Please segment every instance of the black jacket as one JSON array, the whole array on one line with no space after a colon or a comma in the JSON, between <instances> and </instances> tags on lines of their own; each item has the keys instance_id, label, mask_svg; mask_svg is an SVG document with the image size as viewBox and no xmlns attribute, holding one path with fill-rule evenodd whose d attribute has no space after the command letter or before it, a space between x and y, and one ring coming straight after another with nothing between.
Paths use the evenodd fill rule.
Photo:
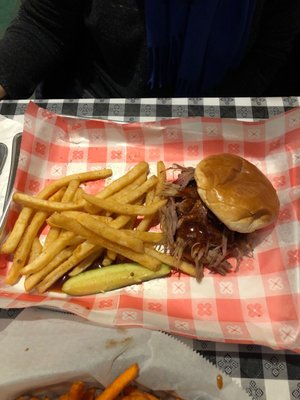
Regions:
<instances>
[{"instance_id":1,"label":"black jacket","mask_svg":"<svg viewBox=\"0 0 300 400\"><path fill-rule=\"evenodd\" d=\"M173 97L172 87L152 92L147 85L148 72L143 0L23 0L18 16L12 23L0 44L0 83L5 87L9 98L28 98L38 86L37 94L44 98L113 97ZM254 96L273 95L278 77L288 64L297 37L300 31L300 0L258 0L246 53L240 66L236 71L232 71L220 85L209 92L198 94L205 96ZM298 93L279 93L278 95L290 95Z\"/></svg>"}]
</instances>

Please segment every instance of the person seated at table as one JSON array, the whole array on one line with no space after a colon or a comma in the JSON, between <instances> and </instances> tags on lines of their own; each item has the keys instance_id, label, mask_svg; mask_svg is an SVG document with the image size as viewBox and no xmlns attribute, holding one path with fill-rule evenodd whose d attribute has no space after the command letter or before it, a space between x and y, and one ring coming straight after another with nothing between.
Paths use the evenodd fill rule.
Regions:
<instances>
[{"instance_id":1,"label":"person seated at table","mask_svg":"<svg viewBox=\"0 0 300 400\"><path fill-rule=\"evenodd\" d=\"M102 98L147 97L262 96L270 94L269 89L274 87L276 74L285 66L292 50L294 41L300 30L300 0L114 0L23 0L18 14L7 30L0 44L0 97L9 99L28 98L34 93L36 98L78 98L87 97Z\"/></svg>"}]
</instances>

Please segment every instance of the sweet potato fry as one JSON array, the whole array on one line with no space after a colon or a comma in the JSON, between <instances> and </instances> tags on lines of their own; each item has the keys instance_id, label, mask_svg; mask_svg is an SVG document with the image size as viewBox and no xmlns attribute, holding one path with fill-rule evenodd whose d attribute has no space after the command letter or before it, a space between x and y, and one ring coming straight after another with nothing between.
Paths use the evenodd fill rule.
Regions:
<instances>
[{"instance_id":1,"label":"sweet potato fry","mask_svg":"<svg viewBox=\"0 0 300 400\"><path fill-rule=\"evenodd\" d=\"M82 398L82 400L94 400L95 398L96 388L92 387L90 388L88 388L85 392Z\"/></svg>"},{"instance_id":2,"label":"sweet potato fry","mask_svg":"<svg viewBox=\"0 0 300 400\"><path fill-rule=\"evenodd\" d=\"M116 398L122 391L125 387L135 379L137 378L139 371L138 365L135 363L129 367L114 380L100 395L96 397L96 400L111 400L116 399Z\"/></svg>"},{"instance_id":3,"label":"sweet potato fry","mask_svg":"<svg viewBox=\"0 0 300 400\"><path fill-rule=\"evenodd\" d=\"M174 392L167 391L165 392L162 391L154 393L144 387L137 386L135 381L139 373L139 368L137 363L134 363L120 373L105 389L101 385L89 386L91 385L80 380L75 381L69 385L69 388L56 399L61 400L158 400L161 398L179 400L183 400ZM43 395L34 395L35 391L32 395L28 394L19 396L16 400L49 400L53 398L53 396Z\"/></svg>"},{"instance_id":4,"label":"sweet potato fry","mask_svg":"<svg viewBox=\"0 0 300 400\"><path fill-rule=\"evenodd\" d=\"M77 381L72 384L68 394L68 400L82 400L82 397L84 393L84 388L85 386L83 382L81 381Z\"/></svg>"},{"instance_id":5,"label":"sweet potato fry","mask_svg":"<svg viewBox=\"0 0 300 400\"><path fill-rule=\"evenodd\" d=\"M147 392L136 389L135 389L128 394L120 398L122 399L119 400L159 400L159 398Z\"/></svg>"}]
</instances>

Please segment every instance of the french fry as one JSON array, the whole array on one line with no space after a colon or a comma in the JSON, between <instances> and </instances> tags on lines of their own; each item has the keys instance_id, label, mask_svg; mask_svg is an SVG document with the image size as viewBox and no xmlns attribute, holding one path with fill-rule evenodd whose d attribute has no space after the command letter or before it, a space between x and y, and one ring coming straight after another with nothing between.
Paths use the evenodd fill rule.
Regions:
<instances>
[{"instance_id":1,"label":"french fry","mask_svg":"<svg viewBox=\"0 0 300 400\"><path fill-rule=\"evenodd\" d=\"M118 255L114 252L107 251L106 255L103 259L102 262L102 266L107 266L111 265L113 261L114 261L117 256Z\"/></svg>"},{"instance_id":2,"label":"french fry","mask_svg":"<svg viewBox=\"0 0 300 400\"><path fill-rule=\"evenodd\" d=\"M163 161L158 161L157 164L157 171L158 183L156 187L156 196L160 196L161 193L164 188L167 178L166 173L166 169L165 165Z\"/></svg>"},{"instance_id":3,"label":"french fry","mask_svg":"<svg viewBox=\"0 0 300 400\"><path fill-rule=\"evenodd\" d=\"M75 202L81 202L79 201L83 200L83 196L84 190L80 187L76 190L73 200Z\"/></svg>"},{"instance_id":4,"label":"french fry","mask_svg":"<svg viewBox=\"0 0 300 400\"><path fill-rule=\"evenodd\" d=\"M89 181L99 180L107 178L112 175L112 169L103 169L101 170L91 171L79 173L72 174L56 180L47 185L37 196L38 198L42 199L46 199L50 197L54 193L60 189L60 188L68 185L71 180L77 180L81 183Z\"/></svg>"},{"instance_id":5,"label":"french fry","mask_svg":"<svg viewBox=\"0 0 300 400\"><path fill-rule=\"evenodd\" d=\"M15 192L13 196L13 200L17 203L22 205L28 207L42 211L51 212L59 212L71 210L79 210L84 208L85 202L83 201L76 203L70 202L72 203L65 203L46 200L42 199L22 193Z\"/></svg>"},{"instance_id":6,"label":"french fry","mask_svg":"<svg viewBox=\"0 0 300 400\"><path fill-rule=\"evenodd\" d=\"M110 224L113 220L113 218L109 216L97 215L93 215L93 218L97 220L102 223L106 224Z\"/></svg>"},{"instance_id":7,"label":"french fry","mask_svg":"<svg viewBox=\"0 0 300 400\"><path fill-rule=\"evenodd\" d=\"M113 220L113 218L109 216L99 215L89 214L85 212L81 211L66 211L62 212L62 214L70 218L76 219L80 217L81 216L87 217L91 216L95 220L101 223L108 224L110 224Z\"/></svg>"},{"instance_id":8,"label":"french fry","mask_svg":"<svg viewBox=\"0 0 300 400\"><path fill-rule=\"evenodd\" d=\"M16 249L27 226L34 211L33 209L26 207L21 210L21 211L13 228L5 242L3 244L1 248L1 253L6 254L13 254Z\"/></svg>"},{"instance_id":9,"label":"french fry","mask_svg":"<svg viewBox=\"0 0 300 400\"><path fill-rule=\"evenodd\" d=\"M179 263L177 263L173 256L163 253L160 252L149 246L145 245L145 253L150 256L155 258L161 262L171 266L180 270L188 275L196 277L196 271L195 266L187 262L183 261Z\"/></svg>"},{"instance_id":10,"label":"french fry","mask_svg":"<svg viewBox=\"0 0 300 400\"><path fill-rule=\"evenodd\" d=\"M84 241L76 247L73 251L71 256L66 260L62 263L60 264L62 269L66 268L66 273L74 268L75 269L79 267L80 263L85 261L85 260L89 258L90 255L95 253L97 250L99 253L103 250L92 244L87 241ZM46 278L47 275L46 275L42 278Z\"/></svg>"},{"instance_id":11,"label":"french fry","mask_svg":"<svg viewBox=\"0 0 300 400\"><path fill-rule=\"evenodd\" d=\"M72 202L75 195L80 184L80 181L77 179L75 179L70 181L66 190L61 200L62 203L65 203ZM55 228L50 228L45 240L44 247L43 245L44 250L55 240L57 239L61 231L59 229Z\"/></svg>"},{"instance_id":12,"label":"french fry","mask_svg":"<svg viewBox=\"0 0 300 400\"><path fill-rule=\"evenodd\" d=\"M166 180L166 169L164 164L162 161L158 161L157 164L157 173L158 181L155 189L147 194L146 202L147 206L153 202L160 200L160 194L162 190L164 187ZM137 227L138 232L139 231L147 231L150 227L152 223L154 215L149 215L151 216L146 216L142 219Z\"/></svg>"},{"instance_id":13,"label":"french fry","mask_svg":"<svg viewBox=\"0 0 300 400\"><path fill-rule=\"evenodd\" d=\"M154 272L155 279L162 263L196 277L195 266L186 262L180 262L168 254L158 251L155 246L164 244L164 232L149 232L150 227L157 222L160 208L167 202L161 195L166 181L166 169L163 162L157 161L157 174L148 178L149 166L146 162L139 163L120 178L112 182L95 195L86 194L80 185L88 175L80 174L81 178L76 174L51 183L36 196L30 196L20 193L14 193L14 201L24 206L15 227L15 239L13 232L4 244L4 250L14 247L16 242L14 260L6 278L7 283L14 284L23 274L25 291L31 291L35 288L40 294L51 288L56 281L67 274L70 279L77 277L98 259L102 266L114 269L108 266L116 260L118 264L132 261ZM50 226L42 250L39 235L47 222ZM55 188L60 190L50 195ZM17 241L21 231L22 232L18 244ZM59 191L60 198L55 197Z\"/></svg>"},{"instance_id":14,"label":"french fry","mask_svg":"<svg viewBox=\"0 0 300 400\"><path fill-rule=\"evenodd\" d=\"M128 202L128 195L132 194L134 191L139 190L139 189L147 180L147 176L148 175L145 174L141 175L134 181L112 196L108 197L111 199L122 202Z\"/></svg>"},{"instance_id":15,"label":"french fry","mask_svg":"<svg viewBox=\"0 0 300 400\"><path fill-rule=\"evenodd\" d=\"M59 239L54 242L52 246L47 249L43 252L31 263L22 268L20 272L24 275L31 274L37 272L47 265L58 253L68 246L73 245L79 241L84 239L79 238L72 232L66 231L61 235Z\"/></svg>"},{"instance_id":16,"label":"french fry","mask_svg":"<svg viewBox=\"0 0 300 400\"><path fill-rule=\"evenodd\" d=\"M145 217L141 220L140 221L136 229L140 231L145 231L149 229L154 216L155 215L150 215L148 216L143 216ZM145 201L145 205L148 206L153 203L155 196L156 187L154 187L148 192L147 192Z\"/></svg>"},{"instance_id":17,"label":"french fry","mask_svg":"<svg viewBox=\"0 0 300 400\"><path fill-rule=\"evenodd\" d=\"M138 253L133 250L118 245L108 240L95 235L94 233L83 226L75 220L69 218L61 214L53 214L48 220L50 225L58 226L59 227L63 227L74 234L81 236L88 240L91 243L97 246L105 248L113 251L152 270L156 270L160 267L160 262L156 259L150 257L143 253Z\"/></svg>"},{"instance_id":18,"label":"french fry","mask_svg":"<svg viewBox=\"0 0 300 400\"><path fill-rule=\"evenodd\" d=\"M80 262L85 258L89 256L94 251L94 247L90 247L90 250L88 250L88 242L84 242L76 248L73 252L71 256L61 264L59 265L48 274L44 278L37 286L38 293L43 293L49 289L54 283L66 274Z\"/></svg>"},{"instance_id":19,"label":"french fry","mask_svg":"<svg viewBox=\"0 0 300 400\"><path fill-rule=\"evenodd\" d=\"M122 203L132 203L137 201L138 200L156 185L158 181L157 177L153 176L152 176L134 190L132 190L129 192L123 193L122 197L118 197L118 201ZM101 202L99 195L97 198L94 196L90 196L96 198L96 201ZM96 212L99 212L100 208L98 205L96 208ZM82 196L84 199L85 194L83 191ZM110 196L109 199L113 199ZM87 209L86 206L85 209ZM87 211L90 212L90 210Z\"/></svg>"},{"instance_id":20,"label":"french fry","mask_svg":"<svg viewBox=\"0 0 300 400\"><path fill-rule=\"evenodd\" d=\"M87 215L81 215L77 216L77 221L82 225L88 229L92 231L98 235L111 241L122 246L135 249L136 252L142 253L144 250L144 248L142 240L132 235L128 235L128 233L121 230L116 229L112 227L107 224L103 223L96 219L91 215L85 214Z\"/></svg>"},{"instance_id":21,"label":"french fry","mask_svg":"<svg viewBox=\"0 0 300 400\"><path fill-rule=\"evenodd\" d=\"M13 262L6 277L5 282L10 285L14 284L19 280L20 276L20 271L24 266L29 256L32 244L39 231L43 225L48 215L49 214L43 211L40 211L35 213L20 242L18 246L14 255ZM49 202L58 200L63 196L63 192L64 191L60 190L52 195Z\"/></svg>"},{"instance_id":22,"label":"french fry","mask_svg":"<svg viewBox=\"0 0 300 400\"><path fill-rule=\"evenodd\" d=\"M99 199L104 199L109 197L113 195L121 190L128 185L136 180L139 176L143 175L148 172L149 166L147 162L140 162L125 174L119 178L112 182L107 186L97 193L95 197ZM86 210L91 213L98 213L98 208L92 205L88 205Z\"/></svg>"},{"instance_id":23,"label":"french fry","mask_svg":"<svg viewBox=\"0 0 300 400\"><path fill-rule=\"evenodd\" d=\"M116 253L108 249L106 255L103 259L102 266L106 266L110 265L113 261L115 261L117 257ZM134 225L136 221L136 216L132 217L128 217L127 216L128 220L124 219L123 222L122 227L120 226L116 229L119 229L125 227L128 231L128 228L132 228ZM112 222L111 226L116 226L113 224L118 224L118 218L126 218L126 216L120 216L113 222ZM142 202L141 197L140 199L136 201L136 204L141 204ZM123 198L120 200L126 204L126 200ZM126 199L130 198L129 193Z\"/></svg>"},{"instance_id":24,"label":"french fry","mask_svg":"<svg viewBox=\"0 0 300 400\"><path fill-rule=\"evenodd\" d=\"M107 250L106 255L103 259L102 265L104 266L111 265L117 258L118 257L120 262L125 261L120 259L122 258L117 253L110 250ZM128 231L131 232L131 230L136 222L137 217L131 217L131 218L125 226L123 227L127 229L122 229L122 231L126 230L128 233ZM122 257L123 259L125 258L123 257Z\"/></svg>"},{"instance_id":25,"label":"french fry","mask_svg":"<svg viewBox=\"0 0 300 400\"><path fill-rule=\"evenodd\" d=\"M154 188L158 181L156 177L152 177L146 181L142 181L142 177L144 180L144 176L141 175L130 185L110 198L124 203L137 202L135 201L141 202L137 199L141 199L146 192L148 197L151 192L152 192L154 196ZM130 216L126 221L125 216L118 216L112 226L116 226L117 230L124 226L133 221L133 220ZM103 266L107 266L111 264L116 258L117 254L111 250L107 250L107 254L104 258L102 264Z\"/></svg>"},{"instance_id":26,"label":"french fry","mask_svg":"<svg viewBox=\"0 0 300 400\"><path fill-rule=\"evenodd\" d=\"M27 276L26 276L24 284L25 289L28 293L30 291L41 281L54 269L59 265L62 263L71 256L74 250L74 246L69 248L65 248L59 253L43 268L38 271Z\"/></svg>"},{"instance_id":27,"label":"french fry","mask_svg":"<svg viewBox=\"0 0 300 400\"><path fill-rule=\"evenodd\" d=\"M71 277L77 275L82 272L86 270L91 265L100 257L102 252L103 252L103 249L99 249L94 252L92 252L89 256L85 256L85 257L81 262L77 264L75 268L71 270L72 271L67 274Z\"/></svg>"},{"instance_id":28,"label":"french fry","mask_svg":"<svg viewBox=\"0 0 300 400\"><path fill-rule=\"evenodd\" d=\"M37 198L43 199L47 199L53 194L59 190L67 185L72 180L78 180L82 183L83 182L95 180L104 179L112 175L112 169L104 169L102 170L85 172L68 175L64 177L54 181L47 185L42 191L37 194ZM16 222L10 234L2 246L1 252L7 254L12 254L15 250L18 245L21 238L27 226L33 212L31 208L24 207L20 213Z\"/></svg>"},{"instance_id":29,"label":"french fry","mask_svg":"<svg viewBox=\"0 0 300 400\"><path fill-rule=\"evenodd\" d=\"M96 400L112 400L116 398L122 391L125 387L135 379L136 379L139 373L139 369L137 364L135 363L129 367L112 382L99 396L97 396Z\"/></svg>"},{"instance_id":30,"label":"french fry","mask_svg":"<svg viewBox=\"0 0 300 400\"><path fill-rule=\"evenodd\" d=\"M40 255L43 249L43 247L41 243L39 238L37 237L35 237L33 241L29 256L28 263L30 263Z\"/></svg>"},{"instance_id":31,"label":"french fry","mask_svg":"<svg viewBox=\"0 0 300 400\"><path fill-rule=\"evenodd\" d=\"M148 172L149 166L147 162L142 161L135 166L122 176L114 181L97 194L96 195L97 198L102 199L109 197L118 192L125 187L130 183L136 180L139 176L143 175Z\"/></svg>"},{"instance_id":32,"label":"french fry","mask_svg":"<svg viewBox=\"0 0 300 400\"><path fill-rule=\"evenodd\" d=\"M77 179L74 179L69 182L66 190L62 199L62 202L65 203L72 202L76 193L78 188L79 188L81 182Z\"/></svg>"},{"instance_id":33,"label":"french fry","mask_svg":"<svg viewBox=\"0 0 300 400\"><path fill-rule=\"evenodd\" d=\"M50 247L53 242L58 238L61 232L62 231L58 228L50 227L49 232L48 232L44 243L43 248L44 252L48 247Z\"/></svg>"},{"instance_id":34,"label":"french fry","mask_svg":"<svg viewBox=\"0 0 300 400\"><path fill-rule=\"evenodd\" d=\"M123 232L130 236L135 237L146 243L159 244L163 242L164 236L162 232L155 232L141 231L137 230L123 229Z\"/></svg>"},{"instance_id":35,"label":"french fry","mask_svg":"<svg viewBox=\"0 0 300 400\"><path fill-rule=\"evenodd\" d=\"M126 226L131 221L132 217L133 216L119 215L118 217L113 220L110 224L110 226L116 229L120 229Z\"/></svg>"},{"instance_id":36,"label":"french fry","mask_svg":"<svg viewBox=\"0 0 300 400\"><path fill-rule=\"evenodd\" d=\"M161 200L151 204L151 205L147 206L131 204L127 204L119 203L109 199L100 200L88 194L84 194L84 198L89 202L96 205L100 208L112 213L116 213L118 214L134 216L145 215L151 215L155 214L158 210L166 204L166 200Z\"/></svg>"}]
</instances>

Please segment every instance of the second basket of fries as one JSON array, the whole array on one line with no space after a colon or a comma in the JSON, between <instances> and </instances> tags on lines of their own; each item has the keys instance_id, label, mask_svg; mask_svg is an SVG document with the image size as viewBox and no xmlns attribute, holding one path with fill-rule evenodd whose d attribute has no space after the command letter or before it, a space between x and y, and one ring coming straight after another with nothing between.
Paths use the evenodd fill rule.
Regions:
<instances>
[{"instance_id":1,"label":"second basket of fries","mask_svg":"<svg viewBox=\"0 0 300 400\"><path fill-rule=\"evenodd\" d=\"M79 318L69 314L37 308L27 308L0 333L1 353L6 362L0 365L0 384L1 400L159 400L187 400L199 398L204 399L230 400L234 399L247 400L248 396L232 379L179 340L160 332L138 328L126 329L107 328L88 323ZM217 384L221 376L223 385Z\"/></svg>"}]
</instances>

